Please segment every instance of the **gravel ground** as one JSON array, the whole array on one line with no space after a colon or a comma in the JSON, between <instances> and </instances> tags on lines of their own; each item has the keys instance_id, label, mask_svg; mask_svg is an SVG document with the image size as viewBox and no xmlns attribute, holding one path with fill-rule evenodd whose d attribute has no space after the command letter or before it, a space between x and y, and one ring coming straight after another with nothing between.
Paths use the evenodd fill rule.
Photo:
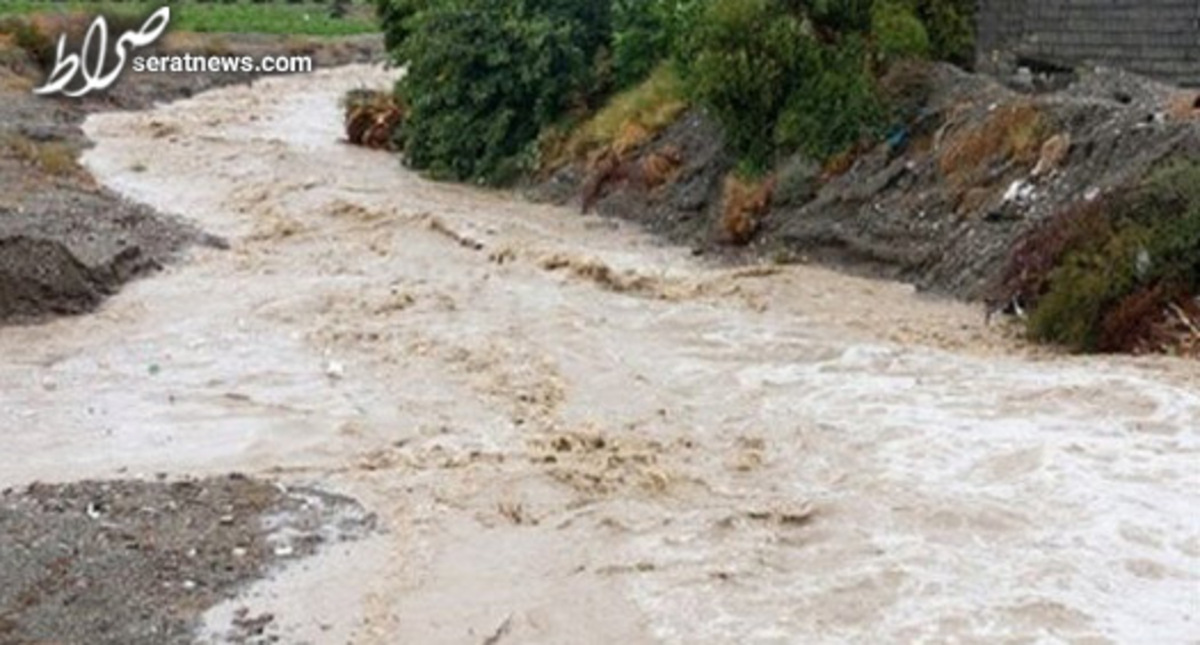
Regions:
<instances>
[{"instance_id":1,"label":"gravel ground","mask_svg":"<svg viewBox=\"0 0 1200 645\"><path fill-rule=\"evenodd\" d=\"M371 531L375 519L350 499L310 490L290 490L269 482L233 475L205 480L84 482L61 485L34 484L22 490L5 490L0 499L0 644L33 643L159 645L190 643L200 614L277 565L314 553L322 544L358 538ZM272 617L241 614L231 626L230 640L272 642L269 633Z\"/></svg>"}]
</instances>

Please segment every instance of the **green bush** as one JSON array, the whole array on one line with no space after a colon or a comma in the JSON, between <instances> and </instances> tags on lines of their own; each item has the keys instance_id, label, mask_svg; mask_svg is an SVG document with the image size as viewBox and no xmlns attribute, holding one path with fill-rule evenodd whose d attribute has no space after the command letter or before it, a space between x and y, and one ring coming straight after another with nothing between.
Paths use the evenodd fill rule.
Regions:
<instances>
[{"instance_id":1,"label":"green bush","mask_svg":"<svg viewBox=\"0 0 1200 645\"><path fill-rule=\"evenodd\" d=\"M397 91L412 110L402 132L408 164L439 177L497 183L514 177L536 158L538 135L549 127L583 122L613 90L636 86L667 57L675 63L689 98L705 108L723 127L728 145L739 155L743 166L762 172L776 160L798 151L819 160L840 152L865 136L877 134L893 111L881 98L871 64L962 50L970 39L968 0L509 0L373 0L394 59L410 66Z\"/></svg>"},{"instance_id":2,"label":"green bush","mask_svg":"<svg viewBox=\"0 0 1200 645\"><path fill-rule=\"evenodd\" d=\"M783 4L774 0L715 0L707 5L697 21L690 41L680 60L689 91L723 126L727 142L751 165L762 167L768 164L774 152L772 138L775 125L795 88L802 86L817 64L817 46L800 16L785 10Z\"/></svg>"},{"instance_id":3,"label":"green bush","mask_svg":"<svg viewBox=\"0 0 1200 645\"><path fill-rule=\"evenodd\" d=\"M874 81L866 65L865 46L859 38L847 38L839 47L824 47L819 50L819 63L814 73L793 92L775 128L774 141L777 149L783 152L801 150L813 158L823 160L845 150L861 139L876 135L885 124L887 111L877 95Z\"/></svg>"},{"instance_id":4,"label":"green bush","mask_svg":"<svg viewBox=\"0 0 1200 645\"><path fill-rule=\"evenodd\" d=\"M1040 300L1029 321L1030 332L1037 339L1064 345L1077 350L1096 351L1101 345L1100 328L1105 312L1119 301L1121 297L1131 292L1138 282L1133 268L1144 240L1140 231L1129 229L1108 238L1088 240L1086 245L1067 254L1061 265L1053 270L1049 277L1049 290Z\"/></svg>"},{"instance_id":5,"label":"green bush","mask_svg":"<svg viewBox=\"0 0 1200 645\"><path fill-rule=\"evenodd\" d=\"M535 160L537 134L571 107L583 103L596 86L593 62L607 32L606 13L568 0L440 0L417 12L408 21L409 33L398 54L410 63L408 73L396 89L411 110L403 131L407 164L439 178L497 184L513 180Z\"/></svg>"},{"instance_id":6,"label":"green bush","mask_svg":"<svg viewBox=\"0 0 1200 645\"><path fill-rule=\"evenodd\" d=\"M1019 294L1035 307L1029 321L1029 330L1034 339L1061 344L1077 351L1128 351L1136 347L1153 327L1151 318L1161 315L1166 303L1192 298L1200 289L1200 161L1175 161L1160 168L1135 189L1123 191L1099 203L1069 210L1031 232L1019 246L1023 250L1008 273L1022 276L1023 284L1037 291ZM1030 243L1039 243L1051 249L1049 253L1036 253Z\"/></svg>"},{"instance_id":7,"label":"green bush","mask_svg":"<svg viewBox=\"0 0 1200 645\"><path fill-rule=\"evenodd\" d=\"M669 50L666 40L666 32L659 9L662 3L656 0L614 0L613 11L614 32L612 45L614 74L617 86L621 88L629 87L648 74L658 60L665 56Z\"/></svg>"},{"instance_id":8,"label":"green bush","mask_svg":"<svg viewBox=\"0 0 1200 645\"><path fill-rule=\"evenodd\" d=\"M871 31L875 41L877 57L885 63L890 63L904 59L929 57L930 51L930 42L925 28L920 20L909 6L895 0L886 0L875 3L872 13Z\"/></svg>"},{"instance_id":9,"label":"green bush","mask_svg":"<svg viewBox=\"0 0 1200 645\"><path fill-rule=\"evenodd\" d=\"M658 64L680 48L680 42L687 34L691 17L699 11L706 0L613 0L613 32L612 37L613 65L617 87L623 90L644 80Z\"/></svg>"},{"instance_id":10,"label":"green bush","mask_svg":"<svg viewBox=\"0 0 1200 645\"><path fill-rule=\"evenodd\" d=\"M378 18L384 35L385 45L388 52L397 53L412 33L411 23L416 14L430 4L430 0L374 0L375 11Z\"/></svg>"},{"instance_id":11,"label":"green bush","mask_svg":"<svg viewBox=\"0 0 1200 645\"><path fill-rule=\"evenodd\" d=\"M875 0L808 0L799 4L806 5L811 18L820 28L833 34L852 33L865 33L870 27L872 20L872 11Z\"/></svg>"},{"instance_id":12,"label":"green bush","mask_svg":"<svg viewBox=\"0 0 1200 645\"><path fill-rule=\"evenodd\" d=\"M973 63L975 55L975 30L974 25L976 6L975 0L916 0L916 12L924 25L929 37L932 58L943 60L965 67L970 67Z\"/></svg>"}]
</instances>

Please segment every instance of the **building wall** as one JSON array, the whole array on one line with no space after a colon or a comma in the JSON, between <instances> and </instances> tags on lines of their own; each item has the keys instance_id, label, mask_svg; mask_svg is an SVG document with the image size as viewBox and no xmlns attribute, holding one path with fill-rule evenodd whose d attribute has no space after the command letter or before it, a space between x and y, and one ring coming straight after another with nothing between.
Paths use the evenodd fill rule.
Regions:
<instances>
[{"instance_id":1,"label":"building wall","mask_svg":"<svg viewBox=\"0 0 1200 645\"><path fill-rule=\"evenodd\" d=\"M1200 86L1200 0L979 0L979 43L981 63L985 68L1014 55L1067 64L1104 64L1128 69L1181 84Z\"/></svg>"}]
</instances>

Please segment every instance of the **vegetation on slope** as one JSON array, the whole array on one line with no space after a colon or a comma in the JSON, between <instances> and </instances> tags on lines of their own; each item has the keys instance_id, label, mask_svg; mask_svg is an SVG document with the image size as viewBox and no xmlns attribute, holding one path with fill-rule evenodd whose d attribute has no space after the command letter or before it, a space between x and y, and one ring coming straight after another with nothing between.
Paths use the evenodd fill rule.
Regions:
<instances>
[{"instance_id":1,"label":"vegetation on slope","mask_svg":"<svg viewBox=\"0 0 1200 645\"><path fill-rule=\"evenodd\" d=\"M819 160L838 154L862 139L881 136L891 116L875 80L894 64L912 58L959 55L963 42L970 42L968 3L951 0L618 0L584 3L560 0L374 0L395 62L409 66L396 91L412 109L403 127L406 162L437 177L496 184L510 181L557 157L541 158L547 134L589 122L613 94L639 86L654 73L659 88L669 65L687 101L703 107L723 125L727 142L752 173L761 173L798 150ZM672 92L663 98L674 113L679 98ZM627 92L615 100L629 101Z\"/></svg>"},{"instance_id":2,"label":"vegetation on slope","mask_svg":"<svg viewBox=\"0 0 1200 645\"><path fill-rule=\"evenodd\" d=\"M1003 297L1032 307L1028 329L1034 339L1060 344L1077 351L1123 352L1170 351L1180 337L1171 331L1172 326L1189 326L1190 338L1196 336L1195 321L1200 319L1195 297L1200 290L1200 161L1179 158L1161 167L1134 188L1074 205L1030 230L1015 246L1003 283Z\"/></svg>"}]
</instances>

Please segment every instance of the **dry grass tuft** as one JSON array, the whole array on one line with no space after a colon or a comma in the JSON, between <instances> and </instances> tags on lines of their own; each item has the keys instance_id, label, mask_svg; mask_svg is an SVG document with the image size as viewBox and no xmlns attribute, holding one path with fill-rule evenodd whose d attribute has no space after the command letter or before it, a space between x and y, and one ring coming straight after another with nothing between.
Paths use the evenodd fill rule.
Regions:
<instances>
[{"instance_id":1,"label":"dry grass tuft","mask_svg":"<svg viewBox=\"0 0 1200 645\"><path fill-rule=\"evenodd\" d=\"M0 91L12 91L22 93L30 92L36 86L36 82L32 79L5 68L0 67Z\"/></svg>"},{"instance_id":2,"label":"dry grass tuft","mask_svg":"<svg viewBox=\"0 0 1200 645\"><path fill-rule=\"evenodd\" d=\"M683 163L683 157L681 152L677 147L668 145L659 150L652 152L642 159L640 165L640 176L643 186L648 190L652 190L673 180Z\"/></svg>"},{"instance_id":3,"label":"dry grass tuft","mask_svg":"<svg viewBox=\"0 0 1200 645\"><path fill-rule=\"evenodd\" d=\"M1200 120L1200 93L1190 91L1178 93L1169 100L1167 112L1171 119L1176 120Z\"/></svg>"},{"instance_id":4,"label":"dry grass tuft","mask_svg":"<svg viewBox=\"0 0 1200 645\"><path fill-rule=\"evenodd\" d=\"M748 243L758 231L769 210L775 186L775 177L762 181L750 181L739 177L734 172L726 178L723 191L721 232L725 242L741 245Z\"/></svg>"},{"instance_id":5,"label":"dry grass tuft","mask_svg":"<svg viewBox=\"0 0 1200 645\"><path fill-rule=\"evenodd\" d=\"M40 169L48 174L56 176L63 176L74 174L78 169L75 150L68 144L61 142L50 142L40 143L18 134L10 134L4 140L1 148L11 157Z\"/></svg>"},{"instance_id":6,"label":"dry grass tuft","mask_svg":"<svg viewBox=\"0 0 1200 645\"><path fill-rule=\"evenodd\" d=\"M651 138L651 132L644 126L634 121L628 121L622 125L616 136L613 140L610 147L619 157L624 158L633 152Z\"/></svg>"},{"instance_id":7,"label":"dry grass tuft","mask_svg":"<svg viewBox=\"0 0 1200 645\"><path fill-rule=\"evenodd\" d=\"M587 159L597 151L611 147L623 156L638 148L676 120L687 108L683 85L677 75L669 65L664 64L657 69L641 84L616 96L602 109L585 122L565 139L544 150L542 169L552 169L573 161Z\"/></svg>"},{"instance_id":8,"label":"dry grass tuft","mask_svg":"<svg viewBox=\"0 0 1200 645\"><path fill-rule=\"evenodd\" d=\"M959 186L975 185L990 166L1007 162L1030 166L1037 162L1047 133L1048 125L1043 114L1032 103L1020 102L997 107L980 124L961 127L951 132L944 142L939 160L939 168L952 184Z\"/></svg>"},{"instance_id":9,"label":"dry grass tuft","mask_svg":"<svg viewBox=\"0 0 1200 645\"><path fill-rule=\"evenodd\" d=\"M406 118L407 109L393 93L384 91L354 90L348 94L344 100L344 115L347 138L350 143L376 149L395 149L395 134Z\"/></svg>"}]
</instances>

